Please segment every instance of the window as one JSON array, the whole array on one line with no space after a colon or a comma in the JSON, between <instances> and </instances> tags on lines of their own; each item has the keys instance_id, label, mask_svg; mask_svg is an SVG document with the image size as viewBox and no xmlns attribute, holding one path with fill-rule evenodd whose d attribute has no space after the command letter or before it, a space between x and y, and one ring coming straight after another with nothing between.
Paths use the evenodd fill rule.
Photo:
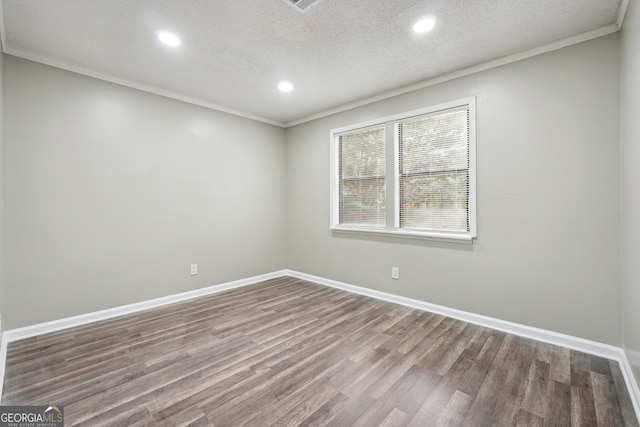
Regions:
<instances>
[{"instance_id":1,"label":"window","mask_svg":"<svg viewBox=\"0 0 640 427\"><path fill-rule=\"evenodd\" d=\"M381 233L438 239L471 241L476 235L475 224L475 98L470 98L330 131L331 133L332 170L331 201L331 229L339 231Z\"/></svg>"},{"instance_id":2,"label":"window","mask_svg":"<svg viewBox=\"0 0 640 427\"><path fill-rule=\"evenodd\" d=\"M339 164L339 223L344 225L382 228L386 227L386 150L385 127L371 129L354 132L338 136Z\"/></svg>"}]
</instances>

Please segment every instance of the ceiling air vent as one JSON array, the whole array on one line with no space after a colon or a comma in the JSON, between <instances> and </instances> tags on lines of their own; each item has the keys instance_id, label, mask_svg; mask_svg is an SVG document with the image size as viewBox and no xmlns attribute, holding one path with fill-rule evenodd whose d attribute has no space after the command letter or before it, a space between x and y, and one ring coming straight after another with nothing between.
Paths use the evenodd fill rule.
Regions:
<instances>
[{"instance_id":1,"label":"ceiling air vent","mask_svg":"<svg viewBox=\"0 0 640 427\"><path fill-rule=\"evenodd\" d=\"M323 0L284 0L285 2L293 7L297 10L302 13L305 13L312 8L322 1Z\"/></svg>"}]
</instances>

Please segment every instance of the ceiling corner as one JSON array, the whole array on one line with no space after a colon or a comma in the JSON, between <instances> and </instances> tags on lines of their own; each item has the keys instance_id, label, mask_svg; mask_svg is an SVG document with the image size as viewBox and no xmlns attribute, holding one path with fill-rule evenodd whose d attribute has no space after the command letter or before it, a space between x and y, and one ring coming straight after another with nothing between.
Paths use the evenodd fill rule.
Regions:
<instances>
[{"instance_id":1,"label":"ceiling corner","mask_svg":"<svg viewBox=\"0 0 640 427\"><path fill-rule=\"evenodd\" d=\"M4 52L6 44L5 33L4 9L4 1L0 0L0 53Z\"/></svg>"},{"instance_id":2,"label":"ceiling corner","mask_svg":"<svg viewBox=\"0 0 640 427\"><path fill-rule=\"evenodd\" d=\"M621 0L620 3L618 10L618 16L616 22L616 24L618 28L618 30L621 30L626 12L629 4L629 0Z\"/></svg>"}]
</instances>

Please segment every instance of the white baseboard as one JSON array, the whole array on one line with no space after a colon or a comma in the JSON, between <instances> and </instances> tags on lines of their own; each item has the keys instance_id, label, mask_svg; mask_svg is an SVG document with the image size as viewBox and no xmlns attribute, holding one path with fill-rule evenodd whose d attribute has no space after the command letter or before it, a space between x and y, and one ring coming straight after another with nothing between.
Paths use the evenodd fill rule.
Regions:
<instances>
[{"instance_id":1,"label":"white baseboard","mask_svg":"<svg viewBox=\"0 0 640 427\"><path fill-rule=\"evenodd\" d=\"M87 324L163 306L199 297L213 294L257 283L286 275L285 270L265 274L207 287L168 296L112 308L38 324L5 331L6 341L11 342L27 338Z\"/></svg>"},{"instance_id":2,"label":"white baseboard","mask_svg":"<svg viewBox=\"0 0 640 427\"><path fill-rule=\"evenodd\" d=\"M8 344L6 340L6 334L0 332L1 337L0 340L0 398L1 400L3 390L6 361L7 351L7 346Z\"/></svg>"},{"instance_id":3,"label":"white baseboard","mask_svg":"<svg viewBox=\"0 0 640 427\"><path fill-rule=\"evenodd\" d=\"M84 314L10 330L1 333L0 348L0 400L3 388L8 343L15 341L61 330L104 320L171 304L258 283L266 280L286 276L285 270L274 272L207 287L154 299Z\"/></svg>"},{"instance_id":4,"label":"white baseboard","mask_svg":"<svg viewBox=\"0 0 640 427\"><path fill-rule=\"evenodd\" d=\"M397 295L358 286L293 271L287 270L287 275L366 296L426 311L432 312L464 321L516 335L576 350L606 358L617 360L622 352L621 348L559 333L502 320L413 299Z\"/></svg>"},{"instance_id":5,"label":"white baseboard","mask_svg":"<svg viewBox=\"0 0 640 427\"><path fill-rule=\"evenodd\" d=\"M640 421L640 393L625 352L622 348L556 332L528 326L472 313L405 297L315 276L291 270L284 271L289 276L385 301L439 314L482 326L519 336L571 349L613 360L618 362L622 371L636 415Z\"/></svg>"},{"instance_id":6,"label":"white baseboard","mask_svg":"<svg viewBox=\"0 0 640 427\"><path fill-rule=\"evenodd\" d=\"M623 352L621 360L619 360L622 372L636 413L638 420L640 420L640 390L637 383L627 356L623 350Z\"/></svg>"},{"instance_id":7,"label":"white baseboard","mask_svg":"<svg viewBox=\"0 0 640 427\"><path fill-rule=\"evenodd\" d=\"M19 340L57 331L113 318L132 313L159 307L191 299L258 283L267 280L284 276L286 272L283 270L274 272L207 287L154 299L75 316L6 331L1 333L0 346L0 400L3 388L8 343Z\"/></svg>"},{"instance_id":8,"label":"white baseboard","mask_svg":"<svg viewBox=\"0 0 640 427\"><path fill-rule=\"evenodd\" d=\"M289 276L327 286L389 302L439 314L508 333L564 347L613 360L619 363L638 419L640 419L640 392L626 355L622 348L551 331L506 321L409 298L290 270L282 270L270 273L155 299L57 320L6 331L1 333L0 346L0 397L2 393L8 343L31 337L137 312L245 286L284 276Z\"/></svg>"}]
</instances>

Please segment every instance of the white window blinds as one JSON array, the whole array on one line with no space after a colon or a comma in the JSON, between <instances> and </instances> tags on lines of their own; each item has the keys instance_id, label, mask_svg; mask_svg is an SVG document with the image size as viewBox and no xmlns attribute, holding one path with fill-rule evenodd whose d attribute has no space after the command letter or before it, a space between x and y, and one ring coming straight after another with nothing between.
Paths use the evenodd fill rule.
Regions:
<instances>
[{"instance_id":1,"label":"white window blinds","mask_svg":"<svg viewBox=\"0 0 640 427\"><path fill-rule=\"evenodd\" d=\"M330 227L337 232L403 236L453 242L472 242L476 235L476 165L475 96L330 130L331 176Z\"/></svg>"},{"instance_id":2,"label":"white window blinds","mask_svg":"<svg viewBox=\"0 0 640 427\"><path fill-rule=\"evenodd\" d=\"M339 164L339 225L352 226L381 228L386 227L386 142L384 126L345 134L338 136Z\"/></svg>"},{"instance_id":3,"label":"white window blinds","mask_svg":"<svg viewBox=\"0 0 640 427\"><path fill-rule=\"evenodd\" d=\"M397 123L399 183L399 228L404 229L443 232L469 232L470 228L469 194L469 173L470 155L469 132L469 107L464 106L401 121Z\"/></svg>"}]
</instances>

